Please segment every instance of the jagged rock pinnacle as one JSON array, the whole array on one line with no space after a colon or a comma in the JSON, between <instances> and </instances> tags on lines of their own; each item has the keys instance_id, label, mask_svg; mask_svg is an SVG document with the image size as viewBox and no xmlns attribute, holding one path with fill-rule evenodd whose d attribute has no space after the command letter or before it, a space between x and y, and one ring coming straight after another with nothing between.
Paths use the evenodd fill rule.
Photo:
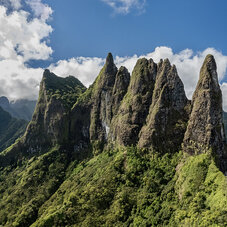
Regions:
<instances>
[{"instance_id":1,"label":"jagged rock pinnacle","mask_svg":"<svg viewBox=\"0 0 227 227\"><path fill-rule=\"evenodd\" d=\"M114 62L113 58L112 53L108 53L107 57L106 58L106 64L109 65L113 65L114 63Z\"/></svg>"},{"instance_id":2,"label":"jagged rock pinnacle","mask_svg":"<svg viewBox=\"0 0 227 227\"><path fill-rule=\"evenodd\" d=\"M157 66L152 59L148 60L144 58L137 60L136 65L133 70L128 90L121 103L118 114L113 120L112 136L112 140L116 140L118 144L125 145L129 145L136 144L138 140L138 135L140 130L144 123L149 110L149 107L152 101L152 97L157 70Z\"/></svg>"},{"instance_id":3,"label":"jagged rock pinnacle","mask_svg":"<svg viewBox=\"0 0 227 227\"><path fill-rule=\"evenodd\" d=\"M123 98L127 91L130 81L130 75L126 67L121 66L117 73L115 82L113 90L112 105L112 116L113 116L118 113L117 112L119 108L121 102Z\"/></svg>"},{"instance_id":4,"label":"jagged rock pinnacle","mask_svg":"<svg viewBox=\"0 0 227 227\"><path fill-rule=\"evenodd\" d=\"M147 118L147 122L140 132L139 147L144 148L152 148L157 151L162 152L171 152L178 151L183 139L186 128L185 126L188 119L187 105L188 107L189 103L186 97L183 84L177 73L176 67L171 65L168 59L165 59L164 62L160 61L156 81L152 99L152 103L150 107L149 114Z\"/></svg>"},{"instance_id":5,"label":"jagged rock pinnacle","mask_svg":"<svg viewBox=\"0 0 227 227\"><path fill-rule=\"evenodd\" d=\"M25 133L24 139L24 143L31 151L35 147L39 147L57 143L59 144L68 143L68 130L69 132L68 115L70 110L73 104L77 101L77 97L84 92L85 88L83 84L79 80L74 77L69 77L65 78L59 77L53 73L46 69L43 74L43 78L40 84L39 98L36 105L35 111L33 115L32 120L29 124ZM70 92L71 92L76 96L72 96ZM66 95L67 91L69 93Z\"/></svg>"},{"instance_id":6,"label":"jagged rock pinnacle","mask_svg":"<svg viewBox=\"0 0 227 227\"><path fill-rule=\"evenodd\" d=\"M186 133L184 139L184 151L194 154L207 152L212 151L214 155L219 157L219 160L223 159L225 155L224 148L224 143L225 139L223 123L222 96L218 81L218 78L216 70L216 63L214 57L211 55L209 55L206 57L200 72L200 77L195 91L192 100L192 110L189 121Z\"/></svg>"},{"instance_id":7,"label":"jagged rock pinnacle","mask_svg":"<svg viewBox=\"0 0 227 227\"><path fill-rule=\"evenodd\" d=\"M107 139L110 123L112 118L111 107L111 102L113 89L115 82L118 69L114 63L113 57L111 53L109 53L106 59L106 62L98 77L94 83L93 86L92 104L91 115L90 134L90 138L92 142L93 143L100 142L100 144L104 143Z\"/></svg>"}]
</instances>

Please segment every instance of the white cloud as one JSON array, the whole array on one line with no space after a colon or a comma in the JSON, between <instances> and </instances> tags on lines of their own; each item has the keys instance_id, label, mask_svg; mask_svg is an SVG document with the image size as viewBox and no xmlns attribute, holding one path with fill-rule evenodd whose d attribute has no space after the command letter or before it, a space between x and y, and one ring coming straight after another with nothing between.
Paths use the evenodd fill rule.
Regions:
<instances>
[{"instance_id":1,"label":"white cloud","mask_svg":"<svg viewBox=\"0 0 227 227\"><path fill-rule=\"evenodd\" d=\"M52 13L52 9L47 5L42 3L41 0L33 0L27 1L33 12L32 15L21 8L21 0L10 0L14 9L7 13L7 0L0 4L0 85L0 96L4 95L12 99L24 98L33 99L38 97L39 84L42 77L43 68L39 68L33 69L28 67L26 62L32 59L39 60L45 60L49 58L53 51L47 44L46 40L52 31L52 27L47 22ZM218 68L219 82L223 79L226 73L227 65L227 57L213 48L208 48L203 51L194 53L191 49L186 49L178 53L174 53L172 49L168 47L162 46L156 48L154 51L140 56L135 55L131 56L121 57L117 56L114 61L118 67L125 65L131 73L137 61L140 57L152 58L156 63L162 58L169 58L172 64L176 64L179 75L184 83L187 96L191 98L199 77L199 71L207 54L213 54L216 60ZM49 69L58 75L64 77L71 75L75 76L87 86L93 82L106 60L101 58L77 57L71 59L58 61L58 62L49 66ZM119 2L126 7L124 13L129 12L132 6L136 6L139 1L122 1ZM227 111L227 83L223 83L221 87L223 94L224 109Z\"/></svg>"},{"instance_id":2,"label":"white cloud","mask_svg":"<svg viewBox=\"0 0 227 227\"><path fill-rule=\"evenodd\" d=\"M52 30L51 26L50 26L42 20L35 18L29 21L28 19L29 13L22 10L13 12L9 14L6 13L6 9L4 6L0 6L0 59L14 59L20 57L25 62L32 59L45 60L49 58L52 53L52 49L48 46L44 38L48 37Z\"/></svg>"},{"instance_id":3,"label":"white cloud","mask_svg":"<svg viewBox=\"0 0 227 227\"><path fill-rule=\"evenodd\" d=\"M143 12L146 1L147 0L101 0L105 3L114 9L114 12L122 14L127 14L133 9L135 9L139 11L139 12Z\"/></svg>"},{"instance_id":4,"label":"white cloud","mask_svg":"<svg viewBox=\"0 0 227 227\"><path fill-rule=\"evenodd\" d=\"M208 48L204 51L195 53L190 49L186 49L178 53L173 53L172 49L168 47L163 46L161 47L157 47L154 51L149 53L145 55L137 56L137 55L122 57L116 56L115 61L118 68L122 65L128 68L129 72L132 72L137 60L143 57L147 58L151 58L158 63L162 59L169 58L171 64L175 64L177 67L178 73L182 80L184 84L187 97L188 97L190 100L194 91L199 78L200 69L207 54L211 54L215 57L217 64L217 69L220 81L224 78L226 74L227 64L227 56L225 56L220 52L212 48ZM88 58L80 57L67 60L63 60L51 65L49 69L58 75L65 76L70 75L74 75L80 80L88 87L94 80L98 74L106 59L98 58ZM227 83L222 86L224 104L226 101L225 108L226 112L227 110Z\"/></svg>"},{"instance_id":5,"label":"white cloud","mask_svg":"<svg viewBox=\"0 0 227 227\"><path fill-rule=\"evenodd\" d=\"M212 48L208 48L204 51L195 53L190 49L186 49L178 53L173 53L172 49L168 47L157 47L154 51L145 55L139 56L135 55L131 57L116 57L116 61L117 65L122 65L126 66L129 70L131 72L137 60L142 57L148 58L152 58L155 62L159 62L161 58L162 59L169 58L170 62L176 65L179 75L184 83L185 89L187 96L191 99L193 93L196 85L198 81L200 69L205 58L207 54L211 54L215 57L217 64L217 69L219 77L219 82L223 79L226 73L227 65L227 56L225 56L220 52Z\"/></svg>"},{"instance_id":6,"label":"white cloud","mask_svg":"<svg viewBox=\"0 0 227 227\"><path fill-rule=\"evenodd\" d=\"M36 99L37 99L39 88L39 84L42 77L43 69L39 68L34 69L26 67L26 65L16 59L17 60L11 60L7 59L9 60L4 60L0 61L0 70L1 68L0 82L1 86L0 87L0 96L4 95L11 99L15 100L19 98Z\"/></svg>"},{"instance_id":7,"label":"white cloud","mask_svg":"<svg viewBox=\"0 0 227 227\"><path fill-rule=\"evenodd\" d=\"M59 61L55 64L50 65L49 69L56 74L65 77L69 75L72 75L78 78L84 85L88 86L92 83L99 73L105 62L105 60L101 58L78 57L76 58L72 58L68 60L63 60Z\"/></svg>"},{"instance_id":8,"label":"white cloud","mask_svg":"<svg viewBox=\"0 0 227 227\"><path fill-rule=\"evenodd\" d=\"M34 3L31 7L34 13L32 14L22 9L21 2L20 0L9 0L0 2L0 77L1 86L0 91L0 95L5 95L12 99L21 98L31 98L29 99L37 98L38 90L38 86L42 76L42 68L34 69L26 67L29 60L47 60L51 55L53 51L47 44L47 39L52 31L52 27L45 22L51 15L52 11L48 6L43 4L39 1L31 1L30 4ZM37 5L37 11L34 10Z\"/></svg>"},{"instance_id":9,"label":"white cloud","mask_svg":"<svg viewBox=\"0 0 227 227\"><path fill-rule=\"evenodd\" d=\"M46 4L42 3L42 0L28 0L26 1L27 3L31 8L34 13L34 15L42 20L46 21L47 20L49 19L53 12L53 10Z\"/></svg>"},{"instance_id":10,"label":"white cloud","mask_svg":"<svg viewBox=\"0 0 227 227\"><path fill-rule=\"evenodd\" d=\"M17 10L17 9L21 8L21 0L10 0L10 2L13 8Z\"/></svg>"}]
</instances>

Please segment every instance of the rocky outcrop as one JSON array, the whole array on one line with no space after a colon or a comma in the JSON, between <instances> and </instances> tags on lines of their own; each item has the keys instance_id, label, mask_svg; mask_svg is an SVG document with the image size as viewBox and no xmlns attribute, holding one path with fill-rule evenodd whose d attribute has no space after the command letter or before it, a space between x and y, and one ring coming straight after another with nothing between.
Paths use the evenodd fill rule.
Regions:
<instances>
[{"instance_id":1,"label":"rocky outcrop","mask_svg":"<svg viewBox=\"0 0 227 227\"><path fill-rule=\"evenodd\" d=\"M77 99L85 89L81 82L80 82L75 78L71 76L66 78L61 78L52 73L48 70L45 70L40 86L40 90L39 97L32 120L29 124L24 137L24 145L32 151L38 148L43 146L47 146L57 144L62 144L67 143L69 135L69 112L71 108L71 105L77 101Z\"/></svg>"},{"instance_id":2,"label":"rocky outcrop","mask_svg":"<svg viewBox=\"0 0 227 227\"><path fill-rule=\"evenodd\" d=\"M161 153L178 152L182 147L185 152L192 154L212 151L219 160L223 160L227 157L224 149L225 139L222 114L222 97L217 77L216 66L213 56L207 56L201 70L199 81L191 103L186 97L183 84L177 73L176 67L171 65L168 59L161 61L156 65L152 59L148 60L144 58L138 60L131 76L126 68L122 67L118 70L114 63L112 54L109 52L104 66L93 84L87 90L75 77L60 78L46 69L40 87L39 99L32 120L29 124L25 134L19 143L20 150L25 150L32 153L44 147L49 147L56 144L65 145L79 154L79 152L85 150L90 152L88 148L92 147L92 151L102 151L105 145L137 146ZM226 165L224 160L221 168ZM15 147L10 152L15 151Z\"/></svg>"},{"instance_id":3,"label":"rocky outcrop","mask_svg":"<svg viewBox=\"0 0 227 227\"><path fill-rule=\"evenodd\" d=\"M168 59L164 60L166 61L161 61L158 66L158 71L153 94L152 103L150 107L149 113L146 124L142 129L140 133L138 146L142 148L151 148L159 152L169 152L178 151L182 143L188 119L190 108L190 103L186 97L183 84L177 73L176 66L171 66Z\"/></svg>"},{"instance_id":4,"label":"rocky outcrop","mask_svg":"<svg viewBox=\"0 0 227 227\"><path fill-rule=\"evenodd\" d=\"M130 75L125 67L122 67L118 70L114 63L112 54L110 52L106 58L106 62L95 81L87 91L81 97L73 108L71 116L71 135L73 135L72 141L74 141L74 145L76 150L80 149L87 144L92 144L95 148L99 148L104 146L107 141L112 120L113 116L117 113L119 106L127 90L130 79Z\"/></svg>"},{"instance_id":5,"label":"rocky outcrop","mask_svg":"<svg viewBox=\"0 0 227 227\"><path fill-rule=\"evenodd\" d=\"M222 98L222 94L219 86L217 73L216 68L216 63L212 55L208 55L205 60L201 69L200 73L200 77L195 91L193 95L192 102L192 110L184 138L184 151L193 154L203 153L211 151L217 156L219 157L219 160L223 160L226 158L226 154L224 150L225 136L223 122Z\"/></svg>"},{"instance_id":6,"label":"rocky outcrop","mask_svg":"<svg viewBox=\"0 0 227 227\"><path fill-rule=\"evenodd\" d=\"M112 115L111 111L112 107L111 102L113 89L115 82L117 72L117 68L114 63L112 54L110 52L106 58L106 62L97 79L95 82L95 88L93 98L93 103L91 111L90 137L91 141L93 142L98 141L102 143L106 141L108 136L110 124L111 123Z\"/></svg>"},{"instance_id":7,"label":"rocky outcrop","mask_svg":"<svg viewBox=\"0 0 227 227\"><path fill-rule=\"evenodd\" d=\"M132 75L128 90L126 94L123 99L118 111L118 114L114 117L111 128L110 139L121 145L136 145L138 140L138 134L144 123L149 110L150 105L152 102L152 97L157 70L157 66L152 59L148 60L144 58L138 60L134 69Z\"/></svg>"},{"instance_id":8,"label":"rocky outcrop","mask_svg":"<svg viewBox=\"0 0 227 227\"><path fill-rule=\"evenodd\" d=\"M126 68L122 66L121 66L118 72L117 73L115 82L113 90L111 103L112 109L112 117L115 116L118 112L121 102L123 99L127 91L130 81L130 74Z\"/></svg>"}]
</instances>

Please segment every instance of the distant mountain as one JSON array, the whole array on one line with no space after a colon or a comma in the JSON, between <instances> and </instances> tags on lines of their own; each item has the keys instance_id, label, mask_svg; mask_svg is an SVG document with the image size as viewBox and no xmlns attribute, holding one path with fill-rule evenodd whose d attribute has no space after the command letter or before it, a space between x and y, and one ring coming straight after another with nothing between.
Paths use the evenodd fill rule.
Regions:
<instances>
[{"instance_id":1,"label":"distant mountain","mask_svg":"<svg viewBox=\"0 0 227 227\"><path fill-rule=\"evenodd\" d=\"M8 147L15 142L15 140L24 134L26 127L28 122L24 120L20 119L13 118L9 113L5 111L0 107L0 152L7 148Z\"/></svg>"},{"instance_id":2,"label":"distant mountain","mask_svg":"<svg viewBox=\"0 0 227 227\"><path fill-rule=\"evenodd\" d=\"M1 107L6 111L10 113L13 117L19 119L23 119L27 121L30 121L32 117L35 108L36 102L37 101L31 100L21 99L9 102L8 98L4 96L0 97L0 107Z\"/></svg>"},{"instance_id":3,"label":"distant mountain","mask_svg":"<svg viewBox=\"0 0 227 227\"><path fill-rule=\"evenodd\" d=\"M227 112L223 112L223 117L225 129L225 134L227 140Z\"/></svg>"},{"instance_id":4,"label":"distant mountain","mask_svg":"<svg viewBox=\"0 0 227 227\"><path fill-rule=\"evenodd\" d=\"M45 69L40 86L39 98L32 118L23 136L12 146L0 153L0 225L8 227L15 226L30 226L34 227L55 226L82 226L86 227L107 226L227 226L227 152L224 135L222 95L218 80L216 63L212 54L206 57L202 66L198 82L192 100L188 100L185 94L184 87L176 68L168 59L156 63L151 59L142 58L137 61L131 76L125 66L118 69L114 63L113 56L109 52L104 66L92 85L87 90L80 81L73 77L61 78ZM4 120L10 117L4 115Z\"/></svg>"}]
</instances>

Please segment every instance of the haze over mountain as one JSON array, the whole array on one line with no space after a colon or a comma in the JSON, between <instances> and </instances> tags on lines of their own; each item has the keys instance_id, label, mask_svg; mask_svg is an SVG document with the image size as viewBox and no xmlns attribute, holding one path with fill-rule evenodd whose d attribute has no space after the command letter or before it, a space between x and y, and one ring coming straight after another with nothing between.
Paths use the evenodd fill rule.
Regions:
<instances>
[{"instance_id":1,"label":"haze over mountain","mask_svg":"<svg viewBox=\"0 0 227 227\"><path fill-rule=\"evenodd\" d=\"M28 122L24 120L20 119L16 119L12 117L9 113L5 111L0 107L0 152L2 151L14 143L16 140L17 139L24 134L26 127Z\"/></svg>"},{"instance_id":2,"label":"haze over mountain","mask_svg":"<svg viewBox=\"0 0 227 227\"><path fill-rule=\"evenodd\" d=\"M6 111L10 113L14 118L23 119L27 121L30 121L32 118L33 113L35 108L36 102L35 100L32 101L24 99L21 99L14 101L9 102L8 98L4 96L0 97L0 107L1 107Z\"/></svg>"},{"instance_id":3,"label":"haze over mountain","mask_svg":"<svg viewBox=\"0 0 227 227\"><path fill-rule=\"evenodd\" d=\"M151 59L142 58L137 61L131 76L125 67L116 68L113 57L109 52L104 66L92 85L87 89L79 80L71 76L64 78L59 77L45 69L40 86L39 98L31 121L28 126L24 135L12 146L0 153L0 224L4 226L193 226L225 226L227 222L227 183L225 174L227 170L227 155L222 105L222 95L218 81L216 61L212 55L207 55L200 72L199 80L191 101L187 99L182 81L178 75L177 68L166 59L156 63Z\"/></svg>"}]
</instances>

